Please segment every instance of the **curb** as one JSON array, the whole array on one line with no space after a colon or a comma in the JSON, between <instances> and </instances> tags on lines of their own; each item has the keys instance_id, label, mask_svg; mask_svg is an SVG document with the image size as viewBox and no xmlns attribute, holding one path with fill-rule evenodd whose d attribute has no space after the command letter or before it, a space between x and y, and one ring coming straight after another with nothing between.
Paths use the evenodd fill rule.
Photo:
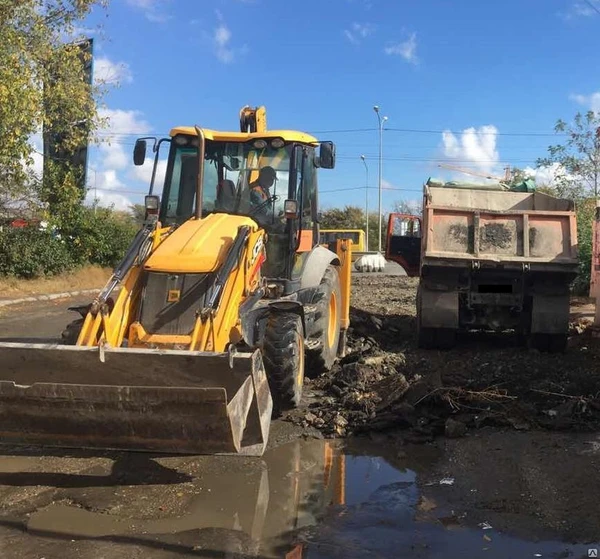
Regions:
<instances>
[{"instance_id":1,"label":"curb","mask_svg":"<svg viewBox=\"0 0 600 559\"><path fill-rule=\"evenodd\" d=\"M97 289L91 289L69 292L57 293L45 295L33 296L16 299L4 300L0 300L0 308L18 304L43 301L50 301L59 299L75 297L81 295L91 294L100 292L101 288Z\"/></svg>"}]
</instances>

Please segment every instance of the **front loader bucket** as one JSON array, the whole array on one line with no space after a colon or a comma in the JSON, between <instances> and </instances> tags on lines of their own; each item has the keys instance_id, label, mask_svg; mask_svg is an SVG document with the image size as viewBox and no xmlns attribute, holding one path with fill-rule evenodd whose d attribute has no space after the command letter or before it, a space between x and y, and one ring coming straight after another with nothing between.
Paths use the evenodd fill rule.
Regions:
<instances>
[{"instance_id":1,"label":"front loader bucket","mask_svg":"<svg viewBox=\"0 0 600 559\"><path fill-rule=\"evenodd\" d=\"M37 344L1 343L0 348L0 442L65 447L138 450L172 453L262 455L267 442L272 410L272 401L260 352L228 354L167 350L86 347Z\"/></svg>"}]
</instances>

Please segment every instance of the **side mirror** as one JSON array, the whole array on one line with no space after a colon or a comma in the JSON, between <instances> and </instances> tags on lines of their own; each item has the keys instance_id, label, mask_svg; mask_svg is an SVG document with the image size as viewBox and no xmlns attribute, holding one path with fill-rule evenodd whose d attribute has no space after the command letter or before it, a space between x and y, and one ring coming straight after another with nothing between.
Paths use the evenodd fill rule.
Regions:
<instances>
[{"instance_id":1,"label":"side mirror","mask_svg":"<svg viewBox=\"0 0 600 559\"><path fill-rule=\"evenodd\" d=\"M284 214L286 219L297 219L298 215L298 204L297 200L289 199L284 201Z\"/></svg>"},{"instance_id":2,"label":"side mirror","mask_svg":"<svg viewBox=\"0 0 600 559\"><path fill-rule=\"evenodd\" d=\"M326 169L333 169L335 166L335 144L330 141L320 143L319 160L319 167Z\"/></svg>"},{"instance_id":3,"label":"side mirror","mask_svg":"<svg viewBox=\"0 0 600 559\"><path fill-rule=\"evenodd\" d=\"M137 139L135 145L133 153L133 157L134 165L139 166L143 165L145 161L147 145L146 140Z\"/></svg>"}]
</instances>

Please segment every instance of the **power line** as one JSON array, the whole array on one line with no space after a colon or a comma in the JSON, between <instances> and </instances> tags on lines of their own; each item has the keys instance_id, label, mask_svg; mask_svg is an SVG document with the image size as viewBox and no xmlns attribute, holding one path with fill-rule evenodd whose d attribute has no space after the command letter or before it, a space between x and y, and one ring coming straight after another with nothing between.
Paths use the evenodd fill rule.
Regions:
<instances>
[{"instance_id":1,"label":"power line","mask_svg":"<svg viewBox=\"0 0 600 559\"><path fill-rule=\"evenodd\" d=\"M497 160L476 160L472 159L438 158L422 158L406 156L404 157L385 157L384 155L383 160L387 161L414 162L433 163L455 163L472 164L477 165L486 163L489 164L499 164L503 161ZM352 160L358 160L359 154L350 156L348 155L337 155L337 159ZM532 160L537 158L525 159L518 159L510 158L510 163L531 163ZM370 155L365 156L374 158L376 156Z\"/></svg>"},{"instance_id":2,"label":"power line","mask_svg":"<svg viewBox=\"0 0 600 559\"><path fill-rule=\"evenodd\" d=\"M595 5L590 1L592 0L584 0L591 8L599 14L600 14L600 9Z\"/></svg>"},{"instance_id":3,"label":"power line","mask_svg":"<svg viewBox=\"0 0 600 559\"><path fill-rule=\"evenodd\" d=\"M364 191L366 187L349 187L336 189L326 190L319 190L319 194L326 193L344 192L351 191L356 191L360 190ZM405 188L390 187L386 188L384 186L383 191L408 191L421 192L422 190L421 188L417 189ZM378 190L378 187L368 187L369 190Z\"/></svg>"},{"instance_id":4,"label":"power line","mask_svg":"<svg viewBox=\"0 0 600 559\"><path fill-rule=\"evenodd\" d=\"M565 136L568 134L560 133L523 132L486 132L475 130L475 135L511 136L518 137L546 137ZM419 133L436 134L451 133L455 135L460 135L464 133L464 130L459 131L447 130L412 129L394 128L384 128L384 131L388 131L408 133Z\"/></svg>"},{"instance_id":5,"label":"power line","mask_svg":"<svg viewBox=\"0 0 600 559\"><path fill-rule=\"evenodd\" d=\"M476 129L476 135L483 135L505 136L520 137L547 137L566 136L566 133L548 132L485 132ZM404 128L384 127L384 131L393 132L421 134L437 134L450 133L457 135L463 134L465 130L435 129ZM378 128L355 128L353 129L336 129L309 131L308 133L314 135L370 132L378 131ZM110 137L111 136L118 136L137 137L143 135L142 133L133 133L102 131L94 133L98 136ZM168 136L166 133L149 132L146 134L153 134L159 136ZM600 15L600 9L590 4L596 10Z\"/></svg>"}]
</instances>

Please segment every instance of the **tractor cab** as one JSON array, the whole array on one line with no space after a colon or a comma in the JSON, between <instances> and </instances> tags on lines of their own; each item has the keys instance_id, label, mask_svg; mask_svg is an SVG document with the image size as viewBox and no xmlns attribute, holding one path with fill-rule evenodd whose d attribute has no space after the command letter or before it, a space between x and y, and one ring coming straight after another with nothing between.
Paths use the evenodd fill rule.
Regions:
<instances>
[{"instance_id":1,"label":"tractor cab","mask_svg":"<svg viewBox=\"0 0 600 559\"><path fill-rule=\"evenodd\" d=\"M163 226L178 226L192 218L201 219L214 213L249 216L268 234L267 258L264 268L266 277L291 279L302 269L303 255L308 253L318 244L319 238L317 219L317 167L333 168L335 161L334 145L330 142L320 143L310 135L295 131L223 132L184 127L171 130L170 146L164 185L161 197L150 196L146 203L158 213L158 219ZM140 139L134 151L134 163L143 164L144 158L140 155L136 158L136 152L145 153L145 139ZM197 164L201 153L202 166Z\"/></svg>"}]
</instances>

